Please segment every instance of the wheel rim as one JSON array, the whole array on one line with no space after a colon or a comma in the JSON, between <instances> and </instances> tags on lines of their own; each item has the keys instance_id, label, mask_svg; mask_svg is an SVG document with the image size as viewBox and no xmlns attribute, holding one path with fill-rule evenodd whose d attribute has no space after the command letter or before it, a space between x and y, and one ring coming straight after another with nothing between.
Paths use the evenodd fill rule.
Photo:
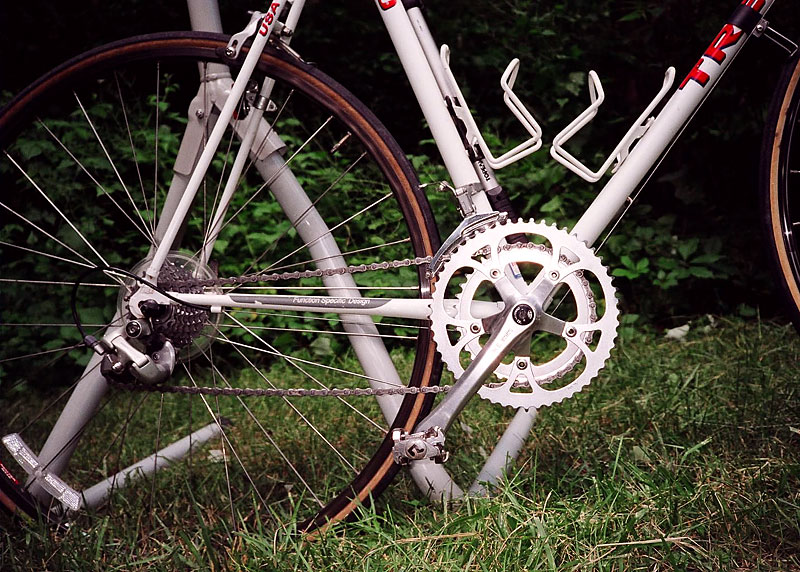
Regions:
<instances>
[{"instance_id":1,"label":"wheel rim","mask_svg":"<svg viewBox=\"0 0 800 572\"><path fill-rule=\"evenodd\" d=\"M800 92L797 87L800 76L800 66L796 66L787 86L786 95L779 111L773 143L769 174L770 188L768 205L772 240L777 258L779 271L783 278L782 283L788 291L789 298L794 302L793 307L800 307L800 261L795 234L796 223L800 222L800 208L792 196L790 188L796 186L800 171L800 148L796 145L798 120L800 120Z\"/></svg>"},{"instance_id":2,"label":"wheel rim","mask_svg":"<svg viewBox=\"0 0 800 572\"><path fill-rule=\"evenodd\" d=\"M58 111L59 121L43 114L30 132L14 122L19 113L8 114L0 121L5 133L24 131L2 156L5 180L12 176L16 187L5 192L3 213L4 303L26 311L7 312L0 336L6 343L2 359L5 407L16 407L20 414L2 423L3 434L19 430L36 451L51 410L38 417L21 406L20 393L43 394L42 385L58 385L70 370L78 372L87 358L86 350L62 351L77 341L58 291L86 266L107 265L130 269L147 255L169 180L169 171L186 118L180 113L194 94L180 91L197 69L180 57L175 68L165 59L144 75L153 91L140 92L132 77L119 72L88 84L92 89L67 94L66 103L48 101L46 109ZM236 423L218 442L190 455L187 465L218 476L212 487L205 481L201 511L205 521L245 519L272 511L304 518L314 516L367 465L356 490L362 500L393 472L386 448L369 464L369 454L383 441L387 425L374 401L326 398L322 406L277 399L246 403L240 400L157 395L132 397L112 391L83 435L82 442L63 477L78 489L98 479L97 467L121 468L215 418L233 418ZM318 102L278 86L271 121L280 127L282 143L316 209L335 220L333 233L348 264L431 254L435 245L425 230L426 206L410 193L402 170L383 155L379 139L357 149L353 141L373 128L354 112L343 120L311 113ZM340 317L235 310L227 312L211 343L177 366L174 382L189 386L363 386L369 382L345 340L379 335L398 357L402 379L427 384L435 374L432 345L425 329L410 321L386 320L371 331L345 334ZM244 183L251 194L231 208L210 260L221 275L299 270L317 266L264 188L251 168ZM87 327L100 331L114 311L108 311L120 288L100 273L78 297L79 314ZM378 277L356 278L361 295L419 296L419 273L408 268ZM188 219L180 250L190 259L202 256L203 228L209 216ZM149 487L191 487L197 478L183 466L160 472ZM224 45L207 40L175 40L169 49L180 56L193 51L211 55ZM324 508L315 525L345 516L352 507L349 492ZM163 39L115 49L129 60L163 49ZM200 191L198 212L208 213L220 194L215 180L209 180ZM316 279L290 283L290 293L328 293ZM139 495L139 502L173 510L181 504L163 506L155 495L128 488L124 499ZM422 412L423 399L408 399L402 417L410 425ZM389 168L389 181L376 184L370 152ZM277 80L290 68L283 60L269 57ZM231 158L223 152L212 168L218 173L229 169ZM95 247L97 236L115 238L112 248ZM405 198L399 214L389 184ZM227 136L221 147L236 148L235 137ZM130 436L148 435L147 444L131 442ZM305 113L303 123L294 122L289 112ZM148 126L138 131L129 127L141 119ZM301 81L320 84L318 78L307 74ZM265 420L280 420L277 428L268 426ZM24 314L48 318L25 321ZM195 109L188 122L204 115ZM7 455L1 461L15 471ZM53 199L50 204L37 187ZM50 188L62 189L54 198Z\"/></svg>"}]
</instances>

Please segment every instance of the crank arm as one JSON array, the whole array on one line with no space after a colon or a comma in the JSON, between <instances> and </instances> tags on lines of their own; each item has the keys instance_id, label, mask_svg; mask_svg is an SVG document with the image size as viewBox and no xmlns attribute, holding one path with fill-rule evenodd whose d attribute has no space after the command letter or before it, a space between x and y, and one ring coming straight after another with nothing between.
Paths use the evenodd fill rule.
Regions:
<instances>
[{"instance_id":1,"label":"crank arm","mask_svg":"<svg viewBox=\"0 0 800 572\"><path fill-rule=\"evenodd\" d=\"M506 354L518 341L536 326L536 311L528 303L523 302L509 307L501 313L502 326L495 331L472 362L453 386L439 405L415 427L414 432L424 432L437 427L445 433L469 401L500 363Z\"/></svg>"}]
</instances>

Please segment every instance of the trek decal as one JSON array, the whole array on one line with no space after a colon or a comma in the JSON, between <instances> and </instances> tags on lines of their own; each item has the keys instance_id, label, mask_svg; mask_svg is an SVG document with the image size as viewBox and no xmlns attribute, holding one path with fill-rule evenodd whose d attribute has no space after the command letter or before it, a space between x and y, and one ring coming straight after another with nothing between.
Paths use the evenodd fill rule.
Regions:
<instances>
[{"instance_id":1,"label":"trek decal","mask_svg":"<svg viewBox=\"0 0 800 572\"><path fill-rule=\"evenodd\" d=\"M718 64L722 64L726 57L725 49L736 44L745 35L743 30L731 24L726 24L680 85L679 89L683 89L690 80L694 81L704 87L710 79L710 75L699 68L707 58ZM761 3L763 6L763 0L746 0L742 3Z\"/></svg>"},{"instance_id":2,"label":"trek decal","mask_svg":"<svg viewBox=\"0 0 800 572\"><path fill-rule=\"evenodd\" d=\"M259 29L259 33L263 36L267 35L269 30L269 26L271 26L277 13L277 11L280 7L280 2L272 2L262 22L261 28Z\"/></svg>"},{"instance_id":3,"label":"trek decal","mask_svg":"<svg viewBox=\"0 0 800 572\"><path fill-rule=\"evenodd\" d=\"M379 0L379 4L382 10L387 10L395 6L397 0Z\"/></svg>"}]
</instances>

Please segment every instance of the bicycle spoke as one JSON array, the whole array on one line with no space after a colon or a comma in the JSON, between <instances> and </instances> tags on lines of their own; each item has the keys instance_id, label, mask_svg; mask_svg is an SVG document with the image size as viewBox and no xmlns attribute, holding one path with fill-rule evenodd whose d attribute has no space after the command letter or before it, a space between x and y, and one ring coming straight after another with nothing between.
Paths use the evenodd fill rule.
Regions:
<instances>
[{"instance_id":1,"label":"bicycle spoke","mask_svg":"<svg viewBox=\"0 0 800 572\"><path fill-rule=\"evenodd\" d=\"M155 243L152 235L148 235L145 228L140 227L131 217L127 211L97 179L88 169L44 122L40 121L40 125L71 159L97 187L107 199L109 199L116 208L147 241L150 245ZM131 198L131 207L138 212Z\"/></svg>"},{"instance_id":2,"label":"bicycle spoke","mask_svg":"<svg viewBox=\"0 0 800 572\"><path fill-rule=\"evenodd\" d=\"M294 356L288 356L271 347L267 344L258 336L253 332L251 334L259 341L265 344L265 347L260 347L245 343L223 338L213 338L221 341L225 341L230 344L239 348L251 350L268 355L280 358L290 363L300 363L314 366L329 371L344 374L352 377L395 387L403 387L400 385L384 379L380 379L353 371L327 365ZM247 331L248 327L236 321Z\"/></svg>"},{"instance_id":3,"label":"bicycle spoke","mask_svg":"<svg viewBox=\"0 0 800 572\"><path fill-rule=\"evenodd\" d=\"M321 132L330 121L332 121L332 117L329 117L323 124L319 126L315 133L304 142L287 160L282 167L254 192L251 195L237 211L222 224L219 232L222 232L240 213L244 211L261 192L269 187L281 174L288 169L293 159L299 155L302 151L314 137L317 133Z\"/></svg>"},{"instance_id":4,"label":"bicycle spoke","mask_svg":"<svg viewBox=\"0 0 800 572\"><path fill-rule=\"evenodd\" d=\"M307 426L331 449L348 468L355 472L355 468L350 463L341 453L318 429L314 424L310 422L307 418L288 398L282 396L282 399ZM270 388L277 389L277 387L256 367L255 371ZM292 359L286 359L291 365L295 365ZM263 340L259 338L260 341L268 346ZM286 356L281 356L285 358Z\"/></svg>"},{"instance_id":5,"label":"bicycle spoke","mask_svg":"<svg viewBox=\"0 0 800 572\"><path fill-rule=\"evenodd\" d=\"M88 264L91 265L91 261L74 249L33 222L2 202L0 202L0 206L1 206L43 235L57 244L80 258Z\"/></svg>"},{"instance_id":6,"label":"bicycle spoke","mask_svg":"<svg viewBox=\"0 0 800 572\"><path fill-rule=\"evenodd\" d=\"M161 63L157 62L155 67L156 79L156 88L154 114L155 116L154 135L153 140L154 140L153 181L153 208L151 217L153 221L153 233L154 237L158 221L158 193L159 171L159 136L160 114L161 82Z\"/></svg>"},{"instance_id":7,"label":"bicycle spoke","mask_svg":"<svg viewBox=\"0 0 800 572\"><path fill-rule=\"evenodd\" d=\"M319 242L328 236L332 236L334 231L360 216L391 197L391 194L387 194L378 199L366 207L360 210L331 228L329 230L326 234L298 248L278 260L262 270L263 272L267 272L273 269L278 264L279 264L291 256L306 248L308 248Z\"/></svg>"},{"instance_id":8,"label":"bicycle spoke","mask_svg":"<svg viewBox=\"0 0 800 572\"><path fill-rule=\"evenodd\" d=\"M9 243L4 241L0 241L0 245L30 253L40 256L69 263L78 266L89 269L95 267L95 265L90 263L83 263L41 251L30 248L23 247L19 245ZM24 282L20 280L19 282Z\"/></svg>"},{"instance_id":9,"label":"bicycle spoke","mask_svg":"<svg viewBox=\"0 0 800 572\"><path fill-rule=\"evenodd\" d=\"M398 240L389 242L379 245L371 246L358 249L350 250L341 253L341 256L348 257L355 254L361 254L384 248L397 246L401 244L407 244L410 242L408 238ZM292 268L301 267L305 267L336 258L340 255L332 256L310 259L282 266L271 267L270 270L274 272L284 271Z\"/></svg>"},{"instance_id":10,"label":"bicycle spoke","mask_svg":"<svg viewBox=\"0 0 800 572\"><path fill-rule=\"evenodd\" d=\"M209 413L213 422L215 422L219 428L224 441L231 449L251 486L261 501L263 506L266 504L260 494L252 478L246 468L243 462L235 450L231 443L223 425L219 418L215 416L213 411L208 403L208 401L204 395L199 395L206 409ZM198 388L198 386L188 367L184 363L184 370L194 386ZM230 488L230 479L227 477L227 483Z\"/></svg>"},{"instance_id":11,"label":"bicycle spoke","mask_svg":"<svg viewBox=\"0 0 800 572\"><path fill-rule=\"evenodd\" d=\"M324 504L321 501L299 471L286 454L262 424L240 396L236 396L237 401L267 440L280 456L294 474L306 488L320 507ZM214 364L209 360L213 369L225 383L226 387L230 388L234 387L230 383ZM251 362L247 356L237 349L240 355L248 364L252 369L258 371L258 368ZM205 350L202 354L206 355Z\"/></svg>"},{"instance_id":12,"label":"bicycle spoke","mask_svg":"<svg viewBox=\"0 0 800 572\"><path fill-rule=\"evenodd\" d=\"M205 34L177 40L174 34L100 47L79 67L68 67L42 89L48 97L33 98L0 121L0 167L7 183L0 209L10 223L0 227L0 249L4 263L0 366L3 406L14 413L0 420L2 435L23 430L31 451L76 491L88 491L85 519L140 510L156 519L167 506L220 531L213 519L249 519L264 507L278 519L342 518L341 501L353 499L348 511L386 484L393 473L384 449L370 462L387 435L387 419L404 399L399 395L359 398L338 395L330 399L208 397L216 389L342 389L391 388L434 383L433 346L424 322L409 319L236 308L215 312L180 305L159 295L160 287L189 295L237 291L328 297L368 295L412 300L429 292L419 269L382 269L356 276L303 278L273 283L214 285L218 276L242 277L263 268L327 268L429 256L437 241L426 226L432 217L411 176L411 166L390 136L361 104L318 71L267 47L252 80L274 86L253 142L244 150L240 140L253 116L239 106L236 119L220 117L238 64L218 59L226 45ZM223 128L196 199L181 220L171 220L213 126ZM123 272L140 273L149 266L156 239L177 229L154 293ZM176 352L172 372L156 384L144 385L141 367L161 366L169 340ZM112 345L101 358L79 341L70 306L74 306L88 335ZM158 316L138 316L143 294L160 306ZM398 424L415 424L420 410L402 411ZM0 472L0 493L19 488ZM37 485L29 507L48 496ZM112 488L116 506L98 506ZM136 397L132 391L148 390L159 398ZM70 293L77 279L81 283L72 303ZM124 467L98 483L96 476ZM134 337L134 321L145 332ZM180 464L194 474L185 480Z\"/></svg>"},{"instance_id":13,"label":"bicycle spoke","mask_svg":"<svg viewBox=\"0 0 800 572\"><path fill-rule=\"evenodd\" d=\"M119 102L130 147L132 161L137 175L143 203L143 207L146 212L150 212L145 186L140 167L133 139L133 135L119 81L119 76L115 72L114 79ZM150 225L146 225L145 220L141 220L149 230L150 237L155 237L155 228L153 225L153 217L150 217Z\"/></svg>"},{"instance_id":14,"label":"bicycle spoke","mask_svg":"<svg viewBox=\"0 0 800 572\"><path fill-rule=\"evenodd\" d=\"M159 397L159 408L157 417L155 441L153 447L154 460L161 446L161 435L164 404L164 395L162 392ZM156 475L157 471L152 472L149 507L150 514L153 514L153 510L155 497L156 481ZM190 424L190 433L191 431L191 422ZM189 409L191 412L191 407Z\"/></svg>"},{"instance_id":15,"label":"bicycle spoke","mask_svg":"<svg viewBox=\"0 0 800 572\"><path fill-rule=\"evenodd\" d=\"M318 330L303 328L285 328L261 326L249 326L249 330L258 331L289 332L294 332L306 334L319 334L339 336L374 338L399 339L416 340L415 336L409 336L382 334L374 334L361 332L351 333L342 331ZM238 327L233 325L223 325L220 327L229 327L233 328Z\"/></svg>"},{"instance_id":16,"label":"bicycle spoke","mask_svg":"<svg viewBox=\"0 0 800 572\"><path fill-rule=\"evenodd\" d=\"M377 429L383 433L387 430L368 416L341 397L337 396L336 399ZM290 364L301 373L303 377L314 382L319 388L327 390L331 389L307 371L294 362ZM247 361L251 368L257 371L259 370L246 355L234 343L234 347L241 357ZM220 332L226 341L230 341L224 333ZM265 381L269 381L264 377Z\"/></svg>"},{"instance_id":17,"label":"bicycle spoke","mask_svg":"<svg viewBox=\"0 0 800 572\"><path fill-rule=\"evenodd\" d=\"M229 309L228 312L232 314L239 312L245 313L249 315L266 316L285 318L296 318L298 314L295 314L257 310L247 311L243 310ZM420 325L380 321L382 322L374 322L377 328L386 327L398 327L418 330L427 329L427 327L418 326ZM332 324L345 322L340 318L332 318L321 316L304 316L304 320L311 321L326 322Z\"/></svg>"},{"instance_id":18,"label":"bicycle spoke","mask_svg":"<svg viewBox=\"0 0 800 572\"><path fill-rule=\"evenodd\" d=\"M140 227L129 218L134 226L136 226L144 236L148 238L151 244L155 244L155 239L153 235L147 233L147 225L143 218L120 173L107 148L79 97L75 93L75 98L87 122L111 167L115 174L122 188L130 203L131 207L138 217L142 226ZM120 209L124 212L126 210Z\"/></svg>"},{"instance_id":19,"label":"bicycle spoke","mask_svg":"<svg viewBox=\"0 0 800 572\"><path fill-rule=\"evenodd\" d=\"M73 222L65 215L63 211L56 206L50 198L36 183L27 173L8 153L4 151L5 155L9 160L50 205L53 209L70 227L91 251L96 255L103 265L108 266L108 264L104 257L95 249L82 233L78 230Z\"/></svg>"},{"instance_id":20,"label":"bicycle spoke","mask_svg":"<svg viewBox=\"0 0 800 572\"><path fill-rule=\"evenodd\" d=\"M316 206L347 174L353 170L356 166L367 154L363 152L357 159L350 164L339 175L314 201L292 224L292 228L296 227ZM260 256L253 261L251 265L246 268L243 273L246 274L259 264L264 257L272 250L265 250ZM273 245L277 245L288 233L290 229L286 229L274 240Z\"/></svg>"}]
</instances>

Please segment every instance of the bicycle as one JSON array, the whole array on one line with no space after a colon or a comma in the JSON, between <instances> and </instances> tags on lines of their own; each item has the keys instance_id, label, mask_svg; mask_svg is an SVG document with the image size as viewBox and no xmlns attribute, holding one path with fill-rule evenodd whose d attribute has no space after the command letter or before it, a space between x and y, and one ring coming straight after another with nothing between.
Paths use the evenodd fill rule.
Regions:
<instances>
[{"instance_id":1,"label":"bicycle","mask_svg":"<svg viewBox=\"0 0 800 572\"><path fill-rule=\"evenodd\" d=\"M205 490L207 499L220 495L233 522L267 510L286 511L308 532L342 519L387 487L401 465L409 465L419 485L436 498L463 493L442 467L445 433L474 393L519 411L471 491L497 480L521 447L538 407L560 401L586 386L604 365L615 342L618 310L608 271L590 248L701 104L750 35L765 35L792 53L797 48L762 20L774 0L745 0L670 98L675 75L669 70L660 91L599 170L586 167L563 147L596 113L604 95L597 76L590 76L591 107L555 137L552 157L587 180L598 180L616 163L615 174L570 233L503 214L509 210L493 172L540 149L542 130L512 90L520 64L513 61L502 76L505 102L529 134L526 142L496 158L485 143L448 68L449 52L435 47L420 9L395 0L376 1L439 148L464 222L443 244L411 163L373 114L340 85L300 59L289 46L304 4L297 0L289 8L276 1L231 39L212 33L175 33L121 40L64 63L23 92L0 113L4 185L15 184L3 194L4 307L48 318L36 323L3 319L3 372L16 390L40 394L47 383L77 370L75 388L52 430L49 407L34 415L23 407L3 423L7 454L0 462L0 499L6 509L63 522L137 489L155 505L154 486L177 487L187 478L180 467L199 464L227 477ZM793 207L788 191L796 153L793 143L800 98L796 57L779 87L768 130L765 177L774 251L796 321L800 317L799 268L790 230ZM221 31L215 2L189 2L194 28ZM459 380L429 415L441 366L436 349ZM282 434L278 444L263 420L275 418L291 432L287 414L308 424L311 437ZM297 403L300 393L328 395L322 406ZM114 237L112 256L104 256L92 242ZM349 394L367 385L376 399L353 401ZM123 437L155 431L148 448ZM93 189L96 201L75 201L72 192ZM150 392L160 396L154 412L142 406ZM348 372L338 365L346 350L355 354ZM251 433L265 442L237 448ZM53 292L71 293L72 304L53 299ZM135 487L128 483L146 476L152 486ZM199 448L214 439L222 443L219 449ZM330 360L335 365L319 366L312 358ZM353 436L353 420L366 427ZM44 185L59 187L51 198Z\"/></svg>"}]
</instances>

